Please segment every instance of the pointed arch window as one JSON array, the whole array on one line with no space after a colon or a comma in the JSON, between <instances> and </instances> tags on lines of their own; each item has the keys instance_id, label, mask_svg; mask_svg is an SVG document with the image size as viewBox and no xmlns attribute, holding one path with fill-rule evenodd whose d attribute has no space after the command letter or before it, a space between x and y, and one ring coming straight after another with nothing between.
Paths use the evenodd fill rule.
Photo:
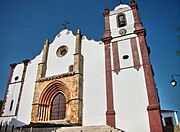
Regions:
<instances>
[{"instance_id":1,"label":"pointed arch window","mask_svg":"<svg viewBox=\"0 0 180 132\"><path fill-rule=\"evenodd\" d=\"M10 108L9 111L12 111L13 105L14 100L11 100Z\"/></svg>"},{"instance_id":2,"label":"pointed arch window","mask_svg":"<svg viewBox=\"0 0 180 132\"><path fill-rule=\"evenodd\" d=\"M54 98L51 105L51 113L50 120L60 120L65 118L66 112L66 101L65 97L63 93L58 93Z\"/></svg>"},{"instance_id":3,"label":"pointed arch window","mask_svg":"<svg viewBox=\"0 0 180 132\"><path fill-rule=\"evenodd\" d=\"M117 23L118 27L122 27L126 26L127 22L126 24L126 19L125 14L122 13L118 15L117 18Z\"/></svg>"}]
</instances>

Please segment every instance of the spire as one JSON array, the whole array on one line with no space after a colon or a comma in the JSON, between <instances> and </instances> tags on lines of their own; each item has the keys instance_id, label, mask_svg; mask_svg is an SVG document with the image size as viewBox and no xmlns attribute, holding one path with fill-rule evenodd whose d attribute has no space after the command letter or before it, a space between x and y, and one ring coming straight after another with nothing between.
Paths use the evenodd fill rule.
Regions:
<instances>
[{"instance_id":1,"label":"spire","mask_svg":"<svg viewBox=\"0 0 180 132\"><path fill-rule=\"evenodd\" d=\"M76 35L79 34L81 34L80 28L79 30L78 28Z\"/></svg>"},{"instance_id":2,"label":"spire","mask_svg":"<svg viewBox=\"0 0 180 132\"><path fill-rule=\"evenodd\" d=\"M83 57L81 53L81 47L82 43L81 45L82 37L80 29L78 29L76 35L76 42L75 47L74 62L74 68L73 68L75 73L77 73L83 75Z\"/></svg>"},{"instance_id":3,"label":"spire","mask_svg":"<svg viewBox=\"0 0 180 132\"><path fill-rule=\"evenodd\" d=\"M75 53L81 53L81 40L82 38L80 29L78 29L76 35L76 46Z\"/></svg>"},{"instance_id":4,"label":"spire","mask_svg":"<svg viewBox=\"0 0 180 132\"><path fill-rule=\"evenodd\" d=\"M49 39L47 38L45 42L45 44L49 44Z\"/></svg>"},{"instance_id":5,"label":"spire","mask_svg":"<svg viewBox=\"0 0 180 132\"><path fill-rule=\"evenodd\" d=\"M142 25L142 23L140 19L138 11L138 7L135 1L136 0L131 0L131 6L130 4L134 17L134 22L135 32L138 33L140 32L138 31L143 31L145 34L144 30L145 32L145 30Z\"/></svg>"},{"instance_id":6,"label":"spire","mask_svg":"<svg viewBox=\"0 0 180 132\"><path fill-rule=\"evenodd\" d=\"M110 12L107 6L104 10L104 11L103 15L106 16L108 16Z\"/></svg>"},{"instance_id":7,"label":"spire","mask_svg":"<svg viewBox=\"0 0 180 132\"><path fill-rule=\"evenodd\" d=\"M42 59L41 63L38 64L38 69L36 77L36 80L38 80L43 77L45 77L47 65L47 61L49 46L49 39L46 39L43 50Z\"/></svg>"},{"instance_id":8,"label":"spire","mask_svg":"<svg viewBox=\"0 0 180 132\"><path fill-rule=\"evenodd\" d=\"M105 21L105 31L102 39L100 39L104 42L108 40L108 41L112 39L111 35L110 28L109 16L110 12L107 6L104 10L104 13L103 13Z\"/></svg>"}]
</instances>

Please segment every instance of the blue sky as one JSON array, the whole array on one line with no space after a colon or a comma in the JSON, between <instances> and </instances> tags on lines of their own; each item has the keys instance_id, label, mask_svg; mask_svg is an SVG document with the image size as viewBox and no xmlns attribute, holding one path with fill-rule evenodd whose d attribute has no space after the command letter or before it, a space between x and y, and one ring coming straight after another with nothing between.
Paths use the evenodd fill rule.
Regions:
<instances>
[{"instance_id":1,"label":"blue sky","mask_svg":"<svg viewBox=\"0 0 180 132\"><path fill-rule=\"evenodd\" d=\"M102 14L105 7L108 6L110 10L113 10L115 6L119 5L119 0L0 0L0 91L0 99L4 98L5 91L10 71L9 64L20 62L25 59L33 59L42 49L44 43L47 37L52 41L57 34L63 29L62 25L65 20L70 22L67 28L75 32L79 27L81 30L83 35L90 39L100 40L104 32L104 19ZM162 109L174 109L179 111L179 118L180 116L180 77L175 77L179 84L173 89L170 84L171 76L173 73L180 74L180 56L176 55L175 51L180 49L180 41L178 41L177 36L180 35L180 31L175 30L180 24L180 0L135 0L138 4L140 16L143 24L147 31L147 43L151 50L151 61L155 74L155 80L159 93ZM121 0L125 3L130 3L130 0Z\"/></svg>"}]
</instances>

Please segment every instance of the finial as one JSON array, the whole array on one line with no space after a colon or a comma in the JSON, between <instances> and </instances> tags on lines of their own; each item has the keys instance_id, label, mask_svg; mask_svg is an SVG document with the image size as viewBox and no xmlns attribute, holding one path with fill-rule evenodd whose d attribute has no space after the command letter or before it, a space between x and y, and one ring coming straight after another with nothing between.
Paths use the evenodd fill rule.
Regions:
<instances>
[{"instance_id":1,"label":"finial","mask_svg":"<svg viewBox=\"0 0 180 132\"><path fill-rule=\"evenodd\" d=\"M107 6L104 10L103 16L104 15L105 16L109 15L109 10Z\"/></svg>"},{"instance_id":2,"label":"finial","mask_svg":"<svg viewBox=\"0 0 180 132\"><path fill-rule=\"evenodd\" d=\"M9 65L13 68L15 68L17 64L15 63Z\"/></svg>"},{"instance_id":3,"label":"finial","mask_svg":"<svg viewBox=\"0 0 180 132\"><path fill-rule=\"evenodd\" d=\"M80 31L79 27L76 34L81 34L81 29Z\"/></svg>"},{"instance_id":4,"label":"finial","mask_svg":"<svg viewBox=\"0 0 180 132\"><path fill-rule=\"evenodd\" d=\"M64 29L67 29L67 25L70 23L66 21L61 25L64 26Z\"/></svg>"},{"instance_id":5,"label":"finial","mask_svg":"<svg viewBox=\"0 0 180 132\"><path fill-rule=\"evenodd\" d=\"M22 63L27 63L31 61L28 59L24 59L26 60L22 60Z\"/></svg>"},{"instance_id":6,"label":"finial","mask_svg":"<svg viewBox=\"0 0 180 132\"><path fill-rule=\"evenodd\" d=\"M45 44L49 44L49 39L47 38L45 42Z\"/></svg>"},{"instance_id":7,"label":"finial","mask_svg":"<svg viewBox=\"0 0 180 132\"><path fill-rule=\"evenodd\" d=\"M76 42L75 53L81 53L81 42L82 38L80 29L78 29L76 35Z\"/></svg>"},{"instance_id":8,"label":"finial","mask_svg":"<svg viewBox=\"0 0 180 132\"><path fill-rule=\"evenodd\" d=\"M135 0L131 0L131 4L137 3L135 1Z\"/></svg>"}]
</instances>

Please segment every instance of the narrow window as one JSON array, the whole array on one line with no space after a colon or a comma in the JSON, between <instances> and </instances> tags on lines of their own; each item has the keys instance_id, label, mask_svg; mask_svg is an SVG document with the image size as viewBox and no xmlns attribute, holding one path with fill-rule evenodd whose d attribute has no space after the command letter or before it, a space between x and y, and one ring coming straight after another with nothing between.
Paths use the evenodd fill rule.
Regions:
<instances>
[{"instance_id":1,"label":"narrow window","mask_svg":"<svg viewBox=\"0 0 180 132\"><path fill-rule=\"evenodd\" d=\"M168 126L173 126L173 124L172 117L165 117L165 125Z\"/></svg>"},{"instance_id":2,"label":"narrow window","mask_svg":"<svg viewBox=\"0 0 180 132\"><path fill-rule=\"evenodd\" d=\"M73 65L70 65L68 70L70 71L68 72L73 72Z\"/></svg>"},{"instance_id":3,"label":"narrow window","mask_svg":"<svg viewBox=\"0 0 180 132\"><path fill-rule=\"evenodd\" d=\"M117 17L117 21L118 27L122 27L126 26L126 21L125 14L119 14Z\"/></svg>"},{"instance_id":4,"label":"narrow window","mask_svg":"<svg viewBox=\"0 0 180 132\"><path fill-rule=\"evenodd\" d=\"M12 111L13 103L14 100L11 100L10 108L9 111Z\"/></svg>"}]
</instances>

